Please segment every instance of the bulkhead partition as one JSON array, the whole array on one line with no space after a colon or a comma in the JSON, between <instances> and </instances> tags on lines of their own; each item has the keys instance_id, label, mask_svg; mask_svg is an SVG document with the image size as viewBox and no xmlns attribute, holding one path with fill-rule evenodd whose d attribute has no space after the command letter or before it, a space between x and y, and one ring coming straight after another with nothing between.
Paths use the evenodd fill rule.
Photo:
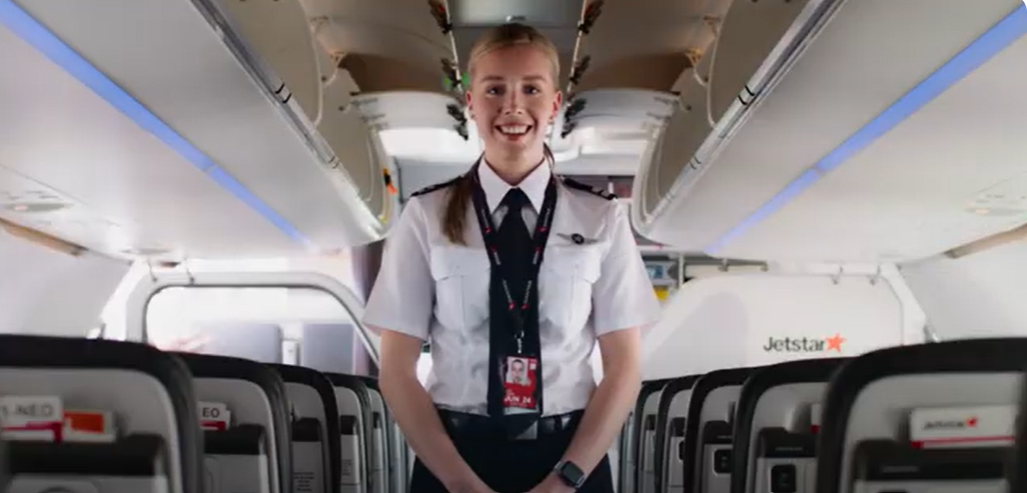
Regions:
<instances>
[{"instance_id":1,"label":"bulkhead partition","mask_svg":"<svg viewBox=\"0 0 1027 493\"><path fill-rule=\"evenodd\" d=\"M686 376L673 379L667 383L660 395L654 433L654 445L655 451L653 455L654 471L654 485L656 493L673 493L683 491L684 458L688 456L683 447L685 436L686 419L693 387L699 376Z\"/></svg>"},{"instance_id":2,"label":"bulkhead partition","mask_svg":"<svg viewBox=\"0 0 1027 493\"><path fill-rule=\"evenodd\" d=\"M321 373L311 369L293 365L271 365L282 377L286 384L287 395L291 404L293 448L293 492L340 493L340 442L335 437L339 436L339 415L334 388L329 380Z\"/></svg>"},{"instance_id":3,"label":"bulkhead partition","mask_svg":"<svg viewBox=\"0 0 1027 493\"><path fill-rule=\"evenodd\" d=\"M695 383L689 403L685 427L684 449L685 453L684 470L685 493L727 493L730 487L730 476L733 413L743 384L756 368L735 368L711 372L699 378Z\"/></svg>"},{"instance_id":4,"label":"bulkhead partition","mask_svg":"<svg viewBox=\"0 0 1027 493\"><path fill-rule=\"evenodd\" d=\"M4 424L7 438L21 434L33 442L8 441L11 481L9 492L42 491L52 488L76 489L89 484L108 492L155 492L188 493L204 491L203 476L202 439L195 395L189 370L179 358L144 344L117 341L18 335L0 335L0 398L6 408ZM75 442L68 435L66 419L71 411L103 418L105 426L114 435Z\"/></svg>"},{"instance_id":5,"label":"bulkhead partition","mask_svg":"<svg viewBox=\"0 0 1027 493\"><path fill-rule=\"evenodd\" d=\"M281 363L283 359L283 334L282 329L278 324L243 322L207 322L198 324L196 333L203 334L206 338L202 352L206 354L236 357L263 363Z\"/></svg>"},{"instance_id":6,"label":"bulkhead partition","mask_svg":"<svg viewBox=\"0 0 1027 493\"><path fill-rule=\"evenodd\" d=\"M752 374L742 387L735 414L735 434L733 438L733 457L731 493L746 493L780 491L791 491L795 493L812 493L816 457L815 452L814 408L821 403L829 380L834 373L849 358L825 358L785 362L766 367Z\"/></svg>"},{"instance_id":7,"label":"bulkhead partition","mask_svg":"<svg viewBox=\"0 0 1027 493\"><path fill-rule=\"evenodd\" d=\"M193 376L197 397L201 404L201 419L206 419L204 406L223 405L231 414L225 429L205 431L205 447L208 479L214 486L208 493L254 490L245 479L256 480L252 475L243 471L253 471L252 460L266 454L269 489L271 493L288 493L292 491L292 458L290 406L284 382L281 376L265 364L234 357L183 353L178 355L188 366Z\"/></svg>"},{"instance_id":8,"label":"bulkhead partition","mask_svg":"<svg viewBox=\"0 0 1027 493\"><path fill-rule=\"evenodd\" d=\"M370 455L369 435L371 414L370 410L371 406L367 388L362 379L356 376L333 373L325 373L326 377L330 380L334 387L340 415L341 483L341 493L370 493L368 477L370 472L368 462Z\"/></svg>"},{"instance_id":9,"label":"bulkhead partition","mask_svg":"<svg viewBox=\"0 0 1027 493\"><path fill-rule=\"evenodd\" d=\"M817 492L838 493L904 490L1006 491L1007 478L1012 474L1007 458L1011 456L1017 410L1027 354L1027 338L963 340L888 348L859 356L841 368L831 382L825 395L816 474Z\"/></svg>"}]
</instances>

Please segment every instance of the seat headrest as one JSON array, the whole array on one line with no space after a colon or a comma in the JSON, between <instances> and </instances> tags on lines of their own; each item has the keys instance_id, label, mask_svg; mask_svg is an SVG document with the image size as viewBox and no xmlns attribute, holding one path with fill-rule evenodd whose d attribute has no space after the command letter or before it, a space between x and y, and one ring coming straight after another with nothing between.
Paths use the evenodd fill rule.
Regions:
<instances>
[{"instance_id":1,"label":"seat headrest","mask_svg":"<svg viewBox=\"0 0 1027 493\"><path fill-rule=\"evenodd\" d=\"M36 369L110 369L137 372L151 376L166 389L171 403L179 440L179 459L182 469L182 487L184 492L203 491L203 462L202 437L197 400L192 382L192 376L184 362L178 357L142 343L109 340L9 334L0 336L0 367Z\"/></svg>"},{"instance_id":2,"label":"seat headrest","mask_svg":"<svg viewBox=\"0 0 1027 493\"><path fill-rule=\"evenodd\" d=\"M852 359L838 370L830 382L824 398L819 454L816 475L817 491L833 491L844 467L843 461L846 451L846 434L852 408L863 389L883 378L905 375L985 374L990 373L1022 373L1027 361L1027 338L988 338L940 342L888 348L871 352Z\"/></svg>"},{"instance_id":3,"label":"seat headrest","mask_svg":"<svg viewBox=\"0 0 1027 493\"><path fill-rule=\"evenodd\" d=\"M268 365L278 372L287 383L302 384L313 388L320 398L326 420L324 428L327 439L328 452L326 459L329 465L338 463L341 459L341 444L338 438L340 435L338 406L333 385L325 375L315 370L299 366L279 364ZM328 467L330 485L339 485L341 480L341 470L336 467Z\"/></svg>"}]
</instances>

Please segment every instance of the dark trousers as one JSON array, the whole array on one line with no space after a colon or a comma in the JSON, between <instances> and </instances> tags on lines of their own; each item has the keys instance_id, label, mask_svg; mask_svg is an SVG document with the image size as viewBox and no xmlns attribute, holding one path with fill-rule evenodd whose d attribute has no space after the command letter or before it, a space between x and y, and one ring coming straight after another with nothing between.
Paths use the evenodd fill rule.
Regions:
<instances>
[{"instance_id":1,"label":"dark trousers","mask_svg":"<svg viewBox=\"0 0 1027 493\"><path fill-rule=\"evenodd\" d=\"M537 485L550 474L563 455L570 443L577 428L575 420L573 425L561 430L550 433L541 433L537 438L529 440L516 440L506 438L499 433L493 433L478 429L454 429L447 427L450 436L460 454L474 472L497 493L525 493ZM582 493L614 493L613 480L608 457L604 457L589 476L585 484L578 491ZM410 485L410 493L448 493L446 489L418 458L414 465Z\"/></svg>"}]
</instances>

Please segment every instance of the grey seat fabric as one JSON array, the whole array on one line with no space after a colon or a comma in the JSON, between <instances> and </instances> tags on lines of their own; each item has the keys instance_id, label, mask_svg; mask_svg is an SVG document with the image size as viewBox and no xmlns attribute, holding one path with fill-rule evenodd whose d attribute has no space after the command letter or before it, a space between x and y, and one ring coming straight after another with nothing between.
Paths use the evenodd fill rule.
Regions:
<instances>
[{"instance_id":1,"label":"grey seat fabric","mask_svg":"<svg viewBox=\"0 0 1027 493\"><path fill-rule=\"evenodd\" d=\"M334 387L324 374L308 368L290 365L271 365L283 378L291 405L293 454L293 490L330 493L339 493L341 488L340 479L341 445L338 439L340 426L338 409Z\"/></svg>"},{"instance_id":2,"label":"grey seat fabric","mask_svg":"<svg viewBox=\"0 0 1027 493\"><path fill-rule=\"evenodd\" d=\"M659 397L658 407L653 434L654 451L652 460L653 464L653 485L656 493L674 493L683 491L684 460L688 455L683 447L685 435L686 418L693 387L699 376L686 376L673 379L666 384ZM644 480L641 487L647 488L649 484Z\"/></svg>"},{"instance_id":3,"label":"grey seat fabric","mask_svg":"<svg viewBox=\"0 0 1027 493\"><path fill-rule=\"evenodd\" d=\"M742 387L735 413L735 434L733 438L733 463L731 469L731 493L790 491L794 493L808 493L812 491L816 459L815 452L816 433L813 427L815 419L812 415L815 405L821 402L829 380L834 373L848 358L826 358L785 362L766 367L753 373Z\"/></svg>"},{"instance_id":4,"label":"grey seat fabric","mask_svg":"<svg viewBox=\"0 0 1027 493\"><path fill-rule=\"evenodd\" d=\"M289 404L284 382L280 375L266 365L242 358L197 354L177 354L188 366L193 376L198 401L224 403L232 413L232 426L226 431L205 431L205 448L209 481L215 484L214 493L236 491L259 491L260 481L266 482L271 493L287 493L292 491L292 455ZM254 469L260 470L260 465L253 462L261 456L265 456L269 466L267 478L255 478Z\"/></svg>"},{"instance_id":5,"label":"grey seat fabric","mask_svg":"<svg viewBox=\"0 0 1027 493\"><path fill-rule=\"evenodd\" d=\"M730 471L732 448L733 413L744 382L757 368L735 368L710 372L697 380L692 390L686 422L684 446L686 457L683 476L686 485L683 491L697 493L728 493L730 486L731 476Z\"/></svg>"},{"instance_id":6,"label":"grey seat fabric","mask_svg":"<svg viewBox=\"0 0 1027 493\"><path fill-rule=\"evenodd\" d=\"M883 349L857 357L842 367L832 380L825 395L816 474L817 493L891 491L926 491L931 488L955 491L1004 491L1010 471L1006 462L995 458L1012 453L1012 443L1000 441L978 442L949 439L945 434L970 435L978 431L986 435L1002 434L1004 428L1013 429L1013 411L1003 415L1002 410L1015 410L1018 403L1027 353L1027 338L953 341Z\"/></svg>"},{"instance_id":7,"label":"grey seat fabric","mask_svg":"<svg viewBox=\"0 0 1027 493\"><path fill-rule=\"evenodd\" d=\"M0 338L0 396L54 396L62 399L63 407L111 412L116 418L120 436L112 443L7 442L12 483L8 491L44 491L48 488L75 488L89 483L105 492L127 492L167 491L173 493L203 492L202 436L190 372L179 358L143 344L116 341L3 334Z\"/></svg>"}]
</instances>

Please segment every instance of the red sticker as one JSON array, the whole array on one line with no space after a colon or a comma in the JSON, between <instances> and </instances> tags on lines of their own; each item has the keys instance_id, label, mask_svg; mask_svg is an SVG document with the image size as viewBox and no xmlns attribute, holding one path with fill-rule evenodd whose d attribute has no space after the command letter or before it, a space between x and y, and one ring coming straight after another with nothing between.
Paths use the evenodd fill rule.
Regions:
<instances>
[{"instance_id":1,"label":"red sticker","mask_svg":"<svg viewBox=\"0 0 1027 493\"><path fill-rule=\"evenodd\" d=\"M505 370L504 383L505 394L504 401L504 407L510 408L535 409L537 404L535 397L537 360L533 358L521 357L508 357Z\"/></svg>"}]
</instances>

